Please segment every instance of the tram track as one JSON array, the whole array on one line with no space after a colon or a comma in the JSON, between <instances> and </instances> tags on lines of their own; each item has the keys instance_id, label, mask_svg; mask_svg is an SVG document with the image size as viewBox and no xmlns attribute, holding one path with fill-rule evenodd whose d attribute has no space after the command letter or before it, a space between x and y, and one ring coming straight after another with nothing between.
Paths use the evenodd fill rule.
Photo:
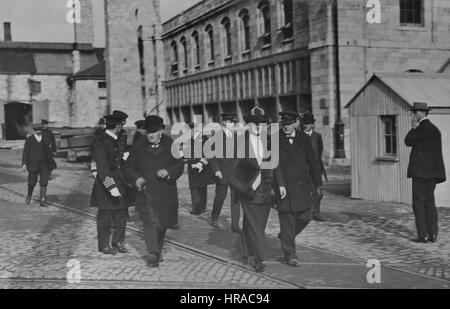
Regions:
<instances>
[{"instance_id":1,"label":"tram track","mask_svg":"<svg viewBox=\"0 0 450 309\"><path fill-rule=\"evenodd\" d=\"M225 266L231 267L249 272L254 272L252 268L246 266L236 261L224 258L179 242L175 241L169 237L166 237L166 243L178 249L195 255L221 264ZM258 276L277 283L286 288L297 289L304 289L307 287L291 282L287 281L265 273L254 273ZM48 205L71 212L89 219L95 222L96 218L93 214L69 206L54 202L47 201ZM144 233L138 228L127 226L127 231L142 238ZM12 194L25 198L25 195L9 188L0 185L0 189L4 190ZM35 197L33 201L39 201ZM6 279L0 279L1 282ZM155 282L149 282L152 284Z\"/></svg>"}]
</instances>

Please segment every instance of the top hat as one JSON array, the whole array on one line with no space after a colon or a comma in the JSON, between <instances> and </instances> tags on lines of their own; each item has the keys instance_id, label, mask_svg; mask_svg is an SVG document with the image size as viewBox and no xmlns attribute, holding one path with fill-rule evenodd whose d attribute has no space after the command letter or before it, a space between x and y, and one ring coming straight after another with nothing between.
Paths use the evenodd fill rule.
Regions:
<instances>
[{"instance_id":1,"label":"top hat","mask_svg":"<svg viewBox=\"0 0 450 309\"><path fill-rule=\"evenodd\" d=\"M128 118L129 117L128 114L125 113L121 111L117 110L115 110L114 112L113 110L112 116L113 114L116 118L114 119L119 119L124 120Z\"/></svg>"},{"instance_id":2,"label":"top hat","mask_svg":"<svg viewBox=\"0 0 450 309\"><path fill-rule=\"evenodd\" d=\"M309 112L308 112L304 114L303 115L301 118L301 123L304 125L314 124L316 121L313 114Z\"/></svg>"},{"instance_id":3,"label":"top hat","mask_svg":"<svg viewBox=\"0 0 450 309\"><path fill-rule=\"evenodd\" d=\"M164 121L161 117L157 116L147 116L145 120L145 128L148 133L154 133L165 128Z\"/></svg>"},{"instance_id":4,"label":"top hat","mask_svg":"<svg viewBox=\"0 0 450 309\"><path fill-rule=\"evenodd\" d=\"M297 113L289 111L285 112L282 112L279 114L281 118L281 124L284 125L290 125L296 123L299 117L299 116Z\"/></svg>"},{"instance_id":5,"label":"top hat","mask_svg":"<svg viewBox=\"0 0 450 309\"><path fill-rule=\"evenodd\" d=\"M146 124L145 120L140 120L135 122L135 127L136 125L137 129L143 129L145 126L145 122Z\"/></svg>"},{"instance_id":6,"label":"top hat","mask_svg":"<svg viewBox=\"0 0 450 309\"><path fill-rule=\"evenodd\" d=\"M416 102L413 104L413 108L412 106L411 111L429 111L433 109L427 106L429 105L426 103L420 102Z\"/></svg>"},{"instance_id":7,"label":"top hat","mask_svg":"<svg viewBox=\"0 0 450 309\"><path fill-rule=\"evenodd\" d=\"M230 121L236 121L237 115L236 113L230 112L225 112L220 115L223 121L229 120Z\"/></svg>"}]
</instances>

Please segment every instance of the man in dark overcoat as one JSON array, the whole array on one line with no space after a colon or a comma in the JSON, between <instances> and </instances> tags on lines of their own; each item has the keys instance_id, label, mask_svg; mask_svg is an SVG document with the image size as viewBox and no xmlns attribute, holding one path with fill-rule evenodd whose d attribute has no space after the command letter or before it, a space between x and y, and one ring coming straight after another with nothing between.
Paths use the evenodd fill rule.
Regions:
<instances>
[{"instance_id":1,"label":"man in dark overcoat","mask_svg":"<svg viewBox=\"0 0 450 309\"><path fill-rule=\"evenodd\" d=\"M130 156L125 165L125 174L128 182L134 184L138 191L136 198L136 202L139 214L143 224L145 241L148 253L147 260L147 264L151 267L158 267L161 260L161 256L165 237L167 229L172 228L178 221L178 200L177 181L182 175L184 171L184 165L183 161L174 157L172 153L172 146L173 142L172 138L163 134L164 126L163 119L157 116L148 116L146 119L146 126L147 135L140 138L136 143L131 152Z\"/></svg>"},{"instance_id":2,"label":"man in dark overcoat","mask_svg":"<svg viewBox=\"0 0 450 309\"><path fill-rule=\"evenodd\" d=\"M200 125L196 127L194 123L190 124L192 138L191 138L187 144L187 148L182 150L187 161L188 169L189 188L190 188L192 204L192 209L190 213L193 215L200 215L206 211L208 185L213 184L214 182L210 164L203 154L203 146L207 139L207 137L203 135ZM201 150L201 152L197 153L196 149Z\"/></svg>"},{"instance_id":3,"label":"man in dark overcoat","mask_svg":"<svg viewBox=\"0 0 450 309\"><path fill-rule=\"evenodd\" d=\"M313 150L320 167L321 175L325 177L325 180L327 180L326 170L322 158L324 149L322 135L315 131L315 123L316 121L313 114L311 112L307 112L301 116L301 125L303 132L309 136L313 147ZM323 221L323 220L320 214L320 210L321 200L323 199L323 195L314 194L312 201L313 205L312 210L312 216L313 220L318 221Z\"/></svg>"},{"instance_id":4,"label":"man in dark overcoat","mask_svg":"<svg viewBox=\"0 0 450 309\"><path fill-rule=\"evenodd\" d=\"M42 127L43 125L42 135L45 140L46 140L46 144L48 145L50 152L53 156L55 156L57 151L56 145L56 141L55 136L53 132L50 128L49 126L50 122L48 120L42 119L41 122Z\"/></svg>"},{"instance_id":5,"label":"man in dark overcoat","mask_svg":"<svg viewBox=\"0 0 450 309\"><path fill-rule=\"evenodd\" d=\"M33 125L33 134L27 138L25 143L22 158L22 164L23 170L28 172L28 191L26 199L26 203L28 206L31 202L33 192L39 177L40 191L40 207L46 207L46 195L50 172L56 168L56 164L53 159L50 146L47 144L48 142L43 136L43 125Z\"/></svg>"},{"instance_id":6,"label":"man in dark overcoat","mask_svg":"<svg viewBox=\"0 0 450 309\"><path fill-rule=\"evenodd\" d=\"M106 128L106 122L104 118L105 117L103 117L99 119L97 128L95 130L94 135L94 139L91 151L91 172L94 179L97 177L97 169L95 159L95 143L97 138L105 132Z\"/></svg>"},{"instance_id":7,"label":"man in dark overcoat","mask_svg":"<svg viewBox=\"0 0 450 309\"><path fill-rule=\"evenodd\" d=\"M405 142L408 147L412 147L408 172L408 178L412 178L413 206L418 237L412 241L420 243L436 242L438 234L438 214L435 202L435 197L434 193L437 184L446 182L446 176L442 150L442 142L441 133L437 127L428 119L428 115L431 110L426 103L415 103L412 109L413 115L412 124L413 128L406 136Z\"/></svg>"},{"instance_id":8,"label":"man in dark overcoat","mask_svg":"<svg viewBox=\"0 0 450 309\"><path fill-rule=\"evenodd\" d=\"M287 196L283 199L279 199L278 204L280 227L281 230L280 235L281 245L288 265L294 267L299 267L300 265L297 259L296 250L295 239L307 226L311 220L312 216L312 199L314 194L320 194L322 183L320 168L315 156L310 139L305 133L296 129L297 125L298 114L293 112L280 113L281 119L281 127L279 141L280 167L287 192Z\"/></svg>"},{"instance_id":9,"label":"man in dark overcoat","mask_svg":"<svg viewBox=\"0 0 450 309\"><path fill-rule=\"evenodd\" d=\"M216 228L220 228L219 217L224 204L224 202L227 196L228 188L230 188L231 202L230 208L231 212L231 227L233 232L239 233L241 230L239 226L240 216L240 205L237 201L234 188L231 185L230 177L233 163L235 159L237 146L237 134L229 128L233 127L237 120L237 115L234 113L221 113L222 123L222 130L216 133L222 135L223 147L223 156L220 158L217 157L210 160L212 172L215 178L216 186L215 196L213 204L212 215L212 226ZM232 157L227 157L227 145L234 145L234 152Z\"/></svg>"},{"instance_id":10,"label":"man in dark overcoat","mask_svg":"<svg viewBox=\"0 0 450 309\"><path fill-rule=\"evenodd\" d=\"M122 127L121 123L121 119L114 115L105 116L106 126L106 131L97 137L95 145L95 159L98 174L95 180L91 198L91 207L98 208L97 218L98 246L100 252L109 255L118 253L128 253L125 244L125 235L128 216L128 203L126 195L127 187L123 171L124 160L120 148L120 142L117 134L119 133ZM112 242L110 245L110 235L113 228Z\"/></svg>"}]
</instances>

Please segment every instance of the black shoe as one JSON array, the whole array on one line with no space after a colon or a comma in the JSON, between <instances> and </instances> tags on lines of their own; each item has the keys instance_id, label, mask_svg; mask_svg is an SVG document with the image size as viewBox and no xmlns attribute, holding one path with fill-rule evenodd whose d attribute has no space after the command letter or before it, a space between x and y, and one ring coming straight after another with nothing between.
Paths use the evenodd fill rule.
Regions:
<instances>
[{"instance_id":1,"label":"black shoe","mask_svg":"<svg viewBox=\"0 0 450 309\"><path fill-rule=\"evenodd\" d=\"M248 258L250 257L242 257L242 263L246 265L250 265L251 263L250 259Z\"/></svg>"},{"instance_id":2,"label":"black shoe","mask_svg":"<svg viewBox=\"0 0 450 309\"><path fill-rule=\"evenodd\" d=\"M129 252L128 251L124 244L122 243L118 243L116 244L112 244L113 249L114 249L119 253L125 254Z\"/></svg>"},{"instance_id":3,"label":"black shoe","mask_svg":"<svg viewBox=\"0 0 450 309\"><path fill-rule=\"evenodd\" d=\"M40 207L46 208L48 207L46 203L46 197L47 191L47 187L41 187L40 190Z\"/></svg>"},{"instance_id":4,"label":"black shoe","mask_svg":"<svg viewBox=\"0 0 450 309\"><path fill-rule=\"evenodd\" d=\"M258 273L260 273L264 272L265 268L265 265L260 261L255 261L253 265L254 270Z\"/></svg>"},{"instance_id":5,"label":"black shoe","mask_svg":"<svg viewBox=\"0 0 450 309\"><path fill-rule=\"evenodd\" d=\"M25 205L30 205L31 203L32 196L31 198L31 196L27 196L26 199L25 203L27 204Z\"/></svg>"},{"instance_id":6,"label":"black shoe","mask_svg":"<svg viewBox=\"0 0 450 309\"><path fill-rule=\"evenodd\" d=\"M437 241L437 235L433 235L428 237L428 241L432 243L436 243Z\"/></svg>"},{"instance_id":7,"label":"black shoe","mask_svg":"<svg viewBox=\"0 0 450 309\"><path fill-rule=\"evenodd\" d=\"M157 268L159 267L159 263L160 257L154 254L149 254L146 260L147 264L147 266L153 268Z\"/></svg>"},{"instance_id":8,"label":"black shoe","mask_svg":"<svg viewBox=\"0 0 450 309\"><path fill-rule=\"evenodd\" d=\"M106 255L116 255L117 253L117 252L114 248L108 247L105 248L100 250L98 250L102 253Z\"/></svg>"},{"instance_id":9,"label":"black shoe","mask_svg":"<svg viewBox=\"0 0 450 309\"><path fill-rule=\"evenodd\" d=\"M313 221L321 222L325 222L325 220L320 217L322 216L314 216L313 219Z\"/></svg>"},{"instance_id":10,"label":"black shoe","mask_svg":"<svg viewBox=\"0 0 450 309\"><path fill-rule=\"evenodd\" d=\"M296 259L292 259L288 261L287 260L287 265L291 267L297 268L301 267L301 266L300 262Z\"/></svg>"},{"instance_id":11,"label":"black shoe","mask_svg":"<svg viewBox=\"0 0 450 309\"><path fill-rule=\"evenodd\" d=\"M203 212L197 211L190 211L190 214L194 216L200 216L202 213Z\"/></svg>"},{"instance_id":12,"label":"black shoe","mask_svg":"<svg viewBox=\"0 0 450 309\"><path fill-rule=\"evenodd\" d=\"M415 243L426 243L428 242L426 238L422 237L420 237L418 238L410 240Z\"/></svg>"}]
</instances>

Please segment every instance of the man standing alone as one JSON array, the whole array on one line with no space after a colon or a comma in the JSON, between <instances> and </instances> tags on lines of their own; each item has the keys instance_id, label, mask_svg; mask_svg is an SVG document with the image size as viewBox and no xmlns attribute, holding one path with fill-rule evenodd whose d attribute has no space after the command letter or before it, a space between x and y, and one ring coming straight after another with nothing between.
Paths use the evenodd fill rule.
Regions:
<instances>
[{"instance_id":1,"label":"man standing alone","mask_svg":"<svg viewBox=\"0 0 450 309\"><path fill-rule=\"evenodd\" d=\"M413 184L413 207L415 218L418 237L412 241L420 243L436 242L438 234L438 215L435 203L434 192L437 184L445 182L446 178L442 150L442 145L441 134L438 128L428 119L428 115L431 110L426 103L414 103L414 106L411 110L413 114L412 124L413 128L406 137L405 142L407 146L412 148L408 170L408 178L412 178Z\"/></svg>"}]
</instances>

